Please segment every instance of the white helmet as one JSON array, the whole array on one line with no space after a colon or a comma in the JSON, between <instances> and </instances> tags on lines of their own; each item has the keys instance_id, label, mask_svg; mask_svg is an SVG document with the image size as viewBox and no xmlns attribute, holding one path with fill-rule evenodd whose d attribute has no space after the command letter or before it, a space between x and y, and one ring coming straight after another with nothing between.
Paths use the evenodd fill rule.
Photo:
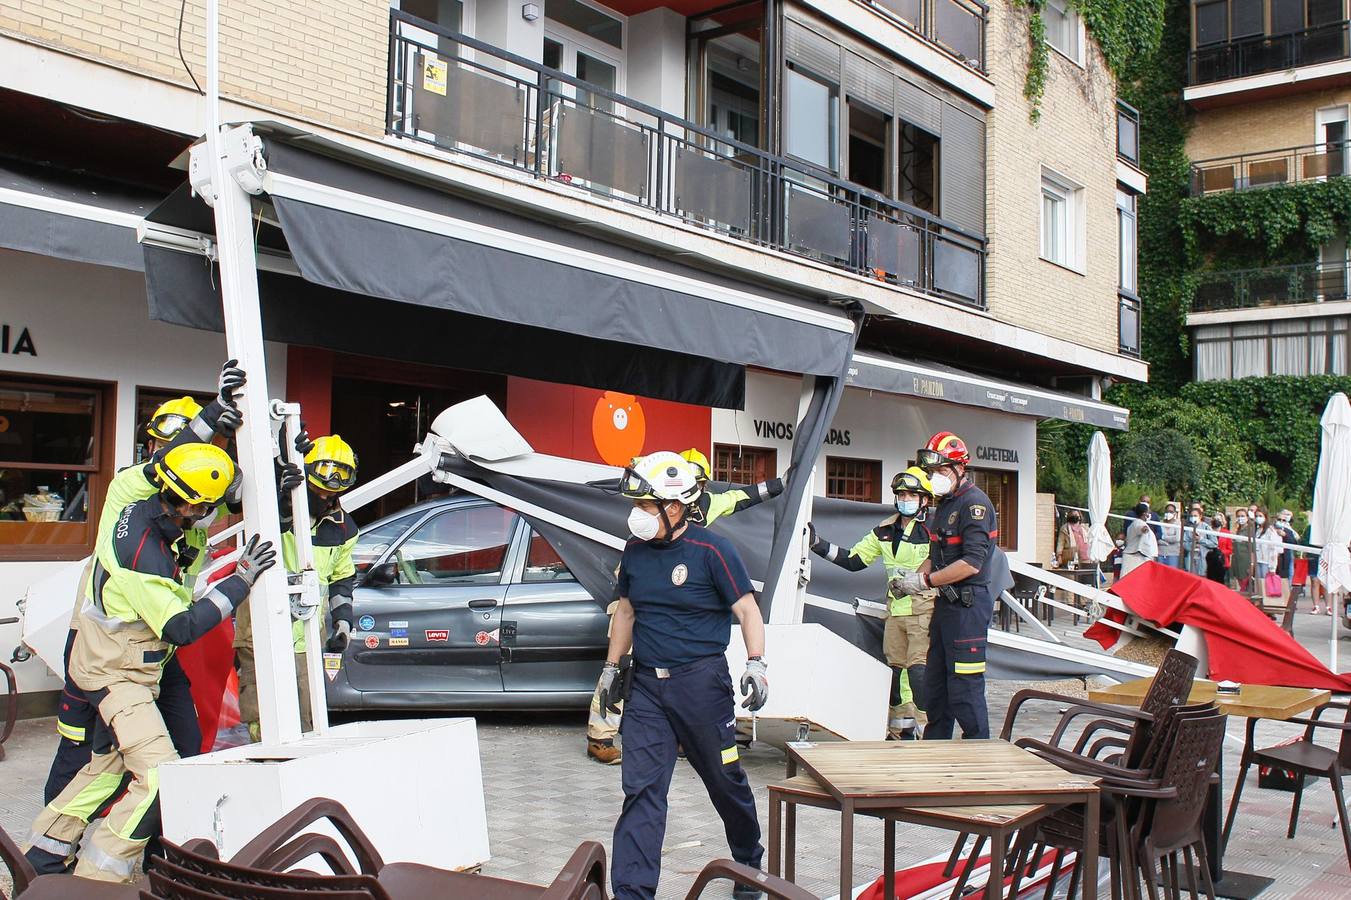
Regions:
<instances>
[{"instance_id":1,"label":"white helmet","mask_svg":"<svg viewBox=\"0 0 1351 900\"><path fill-rule=\"evenodd\" d=\"M702 494L696 471L692 465L678 454L668 451L659 451L636 459L625 470L621 482L621 494L631 499L648 499L662 501L678 500L686 504L692 503Z\"/></svg>"}]
</instances>

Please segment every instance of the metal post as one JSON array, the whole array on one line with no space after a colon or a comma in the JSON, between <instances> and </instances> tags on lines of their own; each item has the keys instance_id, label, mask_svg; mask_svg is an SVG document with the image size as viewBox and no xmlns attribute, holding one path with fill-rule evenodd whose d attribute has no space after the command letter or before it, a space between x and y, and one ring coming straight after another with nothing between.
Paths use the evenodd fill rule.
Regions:
<instances>
[{"instance_id":1,"label":"metal post","mask_svg":"<svg viewBox=\"0 0 1351 900\"><path fill-rule=\"evenodd\" d=\"M251 196L237 178L242 177L258 194L261 165L260 143L247 126L221 131L219 79L219 0L207 0L207 119L205 157L200 146L194 150L194 168L210 167L210 199L214 207L227 351L250 376L240 401L245 420L237 435L240 465L243 471L243 501L246 533L271 541L280 553L280 525L275 493L265 352L261 325L255 252L250 224ZM251 591L253 637L259 692L260 723L264 739L273 742L293 741L301 735L284 567L278 564L263 574Z\"/></svg>"},{"instance_id":2,"label":"metal post","mask_svg":"<svg viewBox=\"0 0 1351 900\"><path fill-rule=\"evenodd\" d=\"M808 479L807 489L803 492L801 504L795 514L790 533L795 536L782 570L777 573L766 573L766 591L770 588L770 579L774 580L773 596L777 601L771 605L768 622L775 624L795 624L801 622L807 581L810 573L810 561L805 532L806 524L810 520L816 459L802 461L809 471L802 476ZM795 440L802 440L802 422L810 406L815 388L816 376L803 375L796 423Z\"/></svg>"}]
</instances>

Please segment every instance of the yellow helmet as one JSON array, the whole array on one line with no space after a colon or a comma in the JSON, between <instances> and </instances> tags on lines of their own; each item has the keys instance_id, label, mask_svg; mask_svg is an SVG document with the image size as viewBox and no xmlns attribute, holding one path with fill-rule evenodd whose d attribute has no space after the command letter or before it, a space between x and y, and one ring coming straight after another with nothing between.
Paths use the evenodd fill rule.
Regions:
<instances>
[{"instance_id":1,"label":"yellow helmet","mask_svg":"<svg viewBox=\"0 0 1351 900\"><path fill-rule=\"evenodd\" d=\"M307 478L313 486L324 491L341 492L352 487L356 482L357 457L351 446L338 434L318 437L304 459Z\"/></svg>"},{"instance_id":2,"label":"yellow helmet","mask_svg":"<svg viewBox=\"0 0 1351 900\"><path fill-rule=\"evenodd\" d=\"M694 467L696 471L696 477L701 481L707 481L711 476L711 467L708 459L705 454L695 448L691 448L682 452L680 456Z\"/></svg>"},{"instance_id":3,"label":"yellow helmet","mask_svg":"<svg viewBox=\"0 0 1351 900\"><path fill-rule=\"evenodd\" d=\"M224 450L212 444L189 442L172 448L154 463L154 470L162 486L186 502L194 504L216 504L222 499L235 476L235 464Z\"/></svg>"},{"instance_id":4,"label":"yellow helmet","mask_svg":"<svg viewBox=\"0 0 1351 900\"><path fill-rule=\"evenodd\" d=\"M202 411L202 407L189 395L164 402L154 412L146 426L146 434L151 438L163 441L170 441L194 418Z\"/></svg>"},{"instance_id":5,"label":"yellow helmet","mask_svg":"<svg viewBox=\"0 0 1351 900\"><path fill-rule=\"evenodd\" d=\"M625 469L621 482L621 494L631 499L646 499L662 501L678 500L687 504L695 501L702 492L694 466L678 454L668 451L658 451L635 460L631 466Z\"/></svg>"},{"instance_id":6,"label":"yellow helmet","mask_svg":"<svg viewBox=\"0 0 1351 900\"><path fill-rule=\"evenodd\" d=\"M928 476L919 466L913 466L898 474L893 478L891 486L893 493L898 493L903 490L921 493L933 497L933 489Z\"/></svg>"}]
</instances>

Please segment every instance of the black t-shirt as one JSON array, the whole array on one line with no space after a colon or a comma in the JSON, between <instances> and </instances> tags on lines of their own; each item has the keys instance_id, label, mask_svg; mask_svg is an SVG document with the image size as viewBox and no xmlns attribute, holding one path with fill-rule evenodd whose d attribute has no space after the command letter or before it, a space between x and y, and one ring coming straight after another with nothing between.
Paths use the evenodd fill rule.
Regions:
<instances>
[{"instance_id":1,"label":"black t-shirt","mask_svg":"<svg viewBox=\"0 0 1351 900\"><path fill-rule=\"evenodd\" d=\"M619 573L619 594L629 600L635 611L633 655L636 662L649 667L670 668L724 653L728 644L733 617L730 608L753 588L743 562L729 541L699 525L689 524L679 538L669 542L630 541L622 556Z\"/></svg>"}]
</instances>

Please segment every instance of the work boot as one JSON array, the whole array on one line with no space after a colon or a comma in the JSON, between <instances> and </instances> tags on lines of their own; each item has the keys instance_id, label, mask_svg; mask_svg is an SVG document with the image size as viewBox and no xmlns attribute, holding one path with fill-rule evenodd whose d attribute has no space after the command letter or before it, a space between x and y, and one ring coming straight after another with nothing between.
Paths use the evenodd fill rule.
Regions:
<instances>
[{"instance_id":1,"label":"work boot","mask_svg":"<svg viewBox=\"0 0 1351 900\"><path fill-rule=\"evenodd\" d=\"M740 883L736 883L733 888L732 897L736 900L758 900L763 896L763 892L758 888Z\"/></svg>"},{"instance_id":2,"label":"work boot","mask_svg":"<svg viewBox=\"0 0 1351 900\"><path fill-rule=\"evenodd\" d=\"M615 746L612 739L588 739L587 750L588 756L600 763L607 765L619 764L622 760L621 750Z\"/></svg>"}]
</instances>

